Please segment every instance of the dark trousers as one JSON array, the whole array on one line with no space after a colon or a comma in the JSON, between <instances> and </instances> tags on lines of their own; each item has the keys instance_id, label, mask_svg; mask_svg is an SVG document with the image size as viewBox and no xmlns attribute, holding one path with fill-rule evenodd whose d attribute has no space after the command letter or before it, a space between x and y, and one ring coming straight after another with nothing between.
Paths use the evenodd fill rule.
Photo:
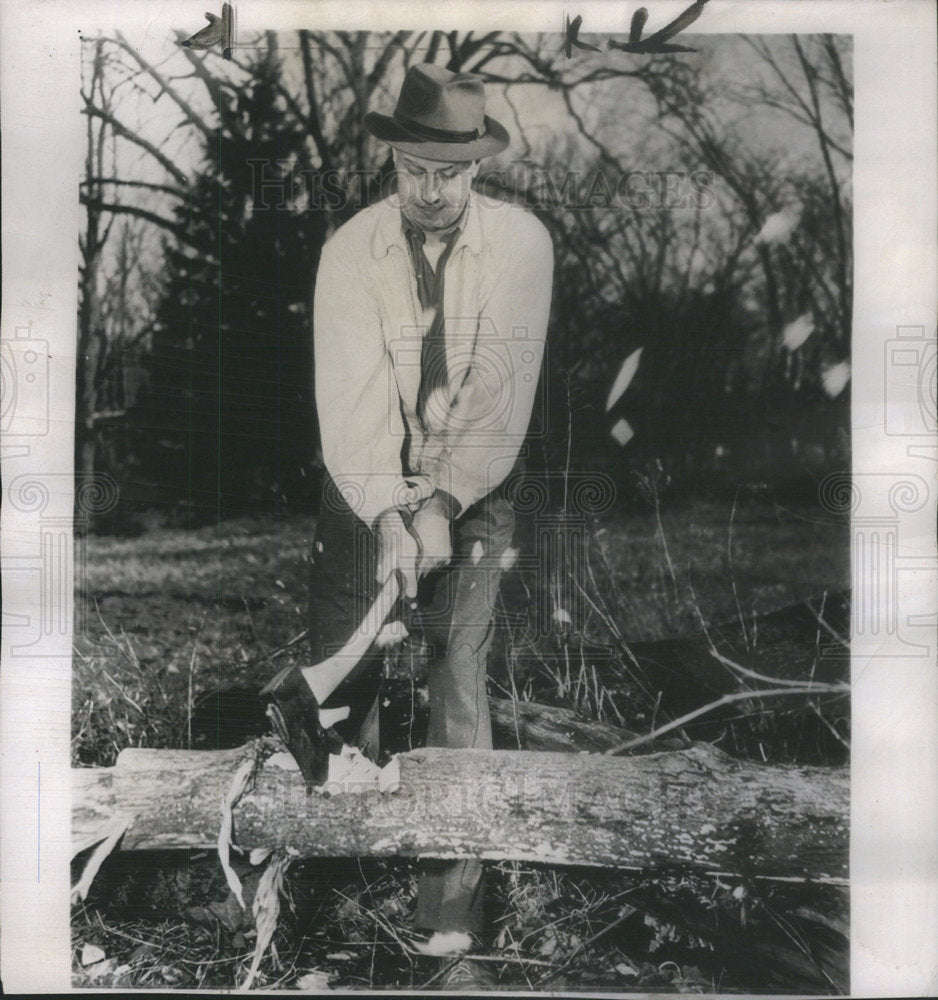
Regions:
<instances>
[{"instance_id":1,"label":"dark trousers","mask_svg":"<svg viewBox=\"0 0 938 1000\"><path fill-rule=\"evenodd\" d=\"M428 575L419 585L418 610L411 622L420 628L434 653L428 676L430 714L427 745L441 747L490 749L493 743L486 687L487 658L494 631L494 608L506 551L511 547L515 515L509 502L497 490L459 516L453 526L453 559L449 565ZM344 502L332 483L327 481L311 554L309 617L313 663L337 651L352 636L379 589L375 577L376 551L374 535ZM426 930L480 932L482 925L482 865L478 860L422 862L415 925ZM380 749L379 700L382 653L372 647L341 687L324 703L327 707L351 705L350 717L335 726L344 739L376 757Z\"/></svg>"}]
</instances>

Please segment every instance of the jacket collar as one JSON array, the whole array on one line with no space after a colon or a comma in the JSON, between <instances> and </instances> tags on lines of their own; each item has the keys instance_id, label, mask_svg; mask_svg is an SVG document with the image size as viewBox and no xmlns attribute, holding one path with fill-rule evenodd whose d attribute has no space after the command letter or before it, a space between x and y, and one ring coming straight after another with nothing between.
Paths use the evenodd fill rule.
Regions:
<instances>
[{"instance_id":1,"label":"jacket collar","mask_svg":"<svg viewBox=\"0 0 938 1000\"><path fill-rule=\"evenodd\" d=\"M407 251L407 245L403 230L399 205L394 194L378 203L376 207L378 218L372 241L372 253L375 259L383 258L395 246ZM475 192L471 191L466 209L464 224L452 250L454 256L462 246L477 256L482 252L480 209Z\"/></svg>"}]
</instances>

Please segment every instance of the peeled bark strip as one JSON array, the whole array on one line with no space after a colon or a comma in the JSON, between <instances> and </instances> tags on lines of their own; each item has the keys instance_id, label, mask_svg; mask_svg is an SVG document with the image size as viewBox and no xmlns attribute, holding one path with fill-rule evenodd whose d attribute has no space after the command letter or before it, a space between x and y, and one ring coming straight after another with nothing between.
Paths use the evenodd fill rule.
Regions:
<instances>
[{"instance_id":1,"label":"peeled bark strip","mask_svg":"<svg viewBox=\"0 0 938 1000\"><path fill-rule=\"evenodd\" d=\"M848 769L761 765L734 760L707 745L629 758L549 752L422 749L401 755L401 786L396 794L338 792L330 797L309 796L290 756L279 752L259 764L253 781L234 809L234 841L243 848L290 846L302 856L385 856L474 857L563 864L647 868L688 865L711 871L797 877L845 879L848 871ZM217 841L223 801L239 764L271 743L263 740L252 746L224 751L124 750L114 768L74 771L73 843L86 845L115 813L130 818L122 849L213 848Z\"/></svg>"}]
</instances>

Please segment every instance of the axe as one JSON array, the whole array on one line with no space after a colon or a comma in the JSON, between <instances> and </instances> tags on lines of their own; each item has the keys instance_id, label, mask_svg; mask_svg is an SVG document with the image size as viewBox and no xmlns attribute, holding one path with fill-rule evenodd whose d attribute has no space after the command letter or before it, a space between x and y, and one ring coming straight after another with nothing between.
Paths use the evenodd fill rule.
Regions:
<instances>
[{"instance_id":1,"label":"axe","mask_svg":"<svg viewBox=\"0 0 938 1000\"><path fill-rule=\"evenodd\" d=\"M305 667L287 667L276 674L259 693L268 703L266 712L278 734L298 763L309 788L325 782L328 772L329 753L339 753L344 742L332 727L349 716L350 706L324 709L320 707L348 676L374 642L400 594L399 574L392 572L350 639L339 651L320 663Z\"/></svg>"}]
</instances>

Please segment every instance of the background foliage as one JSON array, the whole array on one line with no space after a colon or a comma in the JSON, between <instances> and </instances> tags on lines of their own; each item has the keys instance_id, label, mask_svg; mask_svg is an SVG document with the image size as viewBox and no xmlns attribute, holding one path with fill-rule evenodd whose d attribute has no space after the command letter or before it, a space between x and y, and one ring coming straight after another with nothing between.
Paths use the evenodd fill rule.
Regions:
<instances>
[{"instance_id":1,"label":"background foliage","mask_svg":"<svg viewBox=\"0 0 938 1000\"><path fill-rule=\"evenodd\" d=\"M667 483L814 480L847 463L851 277L851 96L849 39L834 36L708 37L697 55L561 54L555 36L427 32L387 34L301 32L257 37L228 63L217 56L164 46L151 56L116 35L86 42L83 87L88 139L81 285L78 447L79 467L109 471L121 482L124 511L141 505L200 519L266 507L293 510L315 505L321 467L311 386L310 310L319 251L333 229L388 188L389 150L362 131L366 111L390 108L406 66L425 59L486 77L492 113L510 127L514 143L501 157L484 162L480 190L525 204L542 218L553 236L557 269L543 392L549 421L535 462L607 469L629 497L636 477L661 462ZM607 414L607 397L620 365L642 347L637 375Z\"/></svg>"}]
</instances>

